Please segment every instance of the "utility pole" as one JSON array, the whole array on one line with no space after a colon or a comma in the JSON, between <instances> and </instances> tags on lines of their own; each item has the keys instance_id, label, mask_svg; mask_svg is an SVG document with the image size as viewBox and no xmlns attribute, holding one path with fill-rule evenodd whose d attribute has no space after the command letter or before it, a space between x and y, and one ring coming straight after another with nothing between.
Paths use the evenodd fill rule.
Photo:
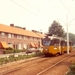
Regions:
<instances>
[{"instance_id":1,"label":"utility pole","mask_svg":"<svg viewBox=\"0 0 75 75\"><path fill-rule=\"evenodd\" d=\"M66 26L67 30L67 54L69 54L69 38L68 27L68 13L67 16L67 26L66 24L67 28Z\"/></svg>"},{"instance_id":2,"label":"utility pole","mask_svg":"<svg viewBox=\"0 0 75 75\"><path fill-rule=\"evenodd\" d=\"M75 18L71 21L68 23L68 13L67 16L66 22L67 21L66 23L60 19L58 20L60 20L66 24L67 34L67 54L69 54L69 38L68 27L70 23L74 20L75 20Z\"/></svg>"}]
</instances>

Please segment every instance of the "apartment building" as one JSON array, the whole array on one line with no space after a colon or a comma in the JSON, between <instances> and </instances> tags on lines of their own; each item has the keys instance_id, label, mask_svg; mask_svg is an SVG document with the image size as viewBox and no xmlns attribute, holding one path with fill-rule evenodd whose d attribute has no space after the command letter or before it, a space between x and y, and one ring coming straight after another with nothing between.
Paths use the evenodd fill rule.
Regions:
<instances>
[{"instance_id":1,"label":"apartment building","mask_svg":"<svg viewBox=\"0 0 75 75\"><path fill-rule=\"evenodd\" d=\"M29 47L35 47L42 46L41 43L41 38L45 37L44 36L44 34L36 32L35 30L29 31L30 30L26 30L26 28L21 28L17 27L13 24L10 24L10 26L2 24L0 24L0 51L1 53L1 49L4 48L11 47L17 49L21 49L21 50L25 48L25 49Z\"/></svg>"}]
</instances>

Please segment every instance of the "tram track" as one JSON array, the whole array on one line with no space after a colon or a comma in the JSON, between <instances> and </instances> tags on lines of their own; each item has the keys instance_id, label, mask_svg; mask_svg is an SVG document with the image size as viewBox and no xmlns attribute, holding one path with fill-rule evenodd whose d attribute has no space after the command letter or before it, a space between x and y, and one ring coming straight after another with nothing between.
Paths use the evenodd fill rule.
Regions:
<instances>
[{"instance_id":1,"label":"tram track","mask_svg":"<svg viewBox=\"0 0 75 75\"><path fill-rule=\"evenodd\" d=\"M45 61L51 58L38 57L38 58L30 59L30 60L26 60L26 61L20 62L18 63L16 62L14 63L14 65L13 64L9 66L7 66L3 68L0 68L0 69L3 69L6 68L6 70L0 73L0 75L5 75L16 71L21 69L20 69L25 68L27 67L27 65L31 64L31 63L34 63L32 65L29 66L31 67L34 66L35 64L34 64L36 61L37 63L41 63L41 62ZM10 68L11 66L13 66L13 68ZM9 67L9 69L8 68ZM34 65L33 65L34 64Z\"/></svg>"},{"instance_id":2,"label":"tram track","mask_svg":"<svg viewBox=\"0 0 75 75\"><path fill-rule=\"evenodd\" d=\"M36 74L38 75L61 75L59 74L53 74L55 73L52 74L52 70L56 70L55 67L59 67L57 66L63 64L64 65L65 64L70 65L72 63L70 62L66 62L67 59L70 58L69 60L73 60L69 57L75 56L75 52L74 54L69 55L65 58L63 59L51 66ZM64 63L64 61L65 61L65 62ZM60 71L60 70L59 69L59 71ZM63 74L62 73L62 75L63 75Z\"/></svg>"},{"instance_id":3,"label":"tram track","mask_svg":"<svg viewBox=\"0 0 75 75\"><path fill-rule=\"evenodd\" d=\"M31 75L29 74L34 75L43 75L41 73L45 72L45 70L46 70L50 67L48 66L53 67L55 67L52 65L57 65L56 62L58 63L59 60L64 58L67 59L65 57L69 58L66 56L70 56L66 54L63 55L55 57L51 57L45 58L47 57L42 58L44 57L34 60L33 60L29 62L25 62L27 63L22 62L17 65L18 66L9 70L7 70L1 73L0 75ZM72 53L73 53L73 52L72 51Z\"/></svg>"}]
</instances>

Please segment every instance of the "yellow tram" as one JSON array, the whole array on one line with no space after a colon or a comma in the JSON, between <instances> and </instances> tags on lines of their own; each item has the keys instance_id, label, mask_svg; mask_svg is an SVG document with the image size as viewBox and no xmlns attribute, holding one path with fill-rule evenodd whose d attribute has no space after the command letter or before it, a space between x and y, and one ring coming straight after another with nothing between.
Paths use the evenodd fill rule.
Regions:
<instances>
[{"instance_id":1,"label":"yellow tram","mask_svg":"<svg viewBox=\"0 0 75 75\"><path fill-rule=\"evenodd\" d=\"M42 51L45 56L54 55L59 54L59 55L64 53L67 52L67 41L59 37L53 36L46 36L46 37L42 39L43 51ZM69 51L73 50L72 49L72 42L69 42Z\"/></svg>"}]
</instances>

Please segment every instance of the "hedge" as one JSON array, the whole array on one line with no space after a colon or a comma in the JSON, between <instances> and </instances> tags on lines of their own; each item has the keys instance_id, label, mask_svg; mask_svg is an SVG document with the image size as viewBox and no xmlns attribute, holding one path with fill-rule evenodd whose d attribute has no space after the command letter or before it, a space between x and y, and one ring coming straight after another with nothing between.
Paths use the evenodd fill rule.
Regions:
<instances>
[{"instance_id":1,"label":"hedge","mask_svg":"<svg viewBox=\"0 0 75 75\"><path fill-rule=\"evenodd\" d=\"M3 53L5 54L16 53L22 52L22 50L4 50Z\"/></svg>"}]
</instances>

